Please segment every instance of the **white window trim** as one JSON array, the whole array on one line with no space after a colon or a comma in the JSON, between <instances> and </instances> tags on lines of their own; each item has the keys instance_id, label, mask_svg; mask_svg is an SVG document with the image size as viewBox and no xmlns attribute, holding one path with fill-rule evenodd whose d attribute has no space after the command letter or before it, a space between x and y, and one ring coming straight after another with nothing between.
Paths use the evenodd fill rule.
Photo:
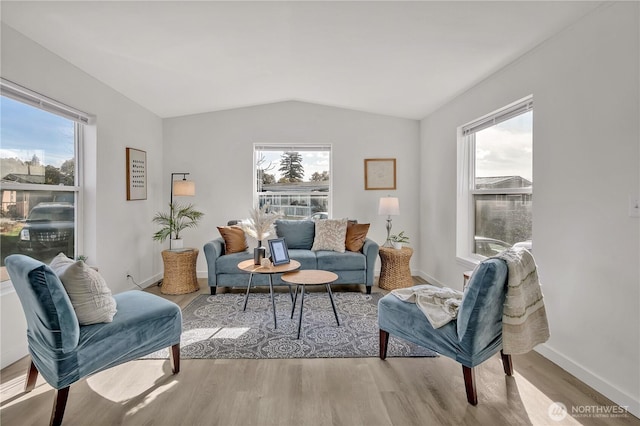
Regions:
<instances>
[{"instance_id":1,"label":"white window trim","mask_svg":"<svg viewBox=\"0 0 640 426\"><path fill-rule=\"evenodd\" d=\"M2 184L2 189L19 190L37 190L74 192L76 201L75 212L75 218L76 228L74 232L74 246L77 253L83 253L84 246L83 221L83 192L80 185L84 180L84 156L83 147L85 124L95 123L94 117L90 115L58 102L52 99L23 87L3 78L0 78L0 94L26 104L66 118L75 122L74 131L74 148L76 157L75 186L42 185L38 184L26 184L7 182ZM0 283L0 297L7 294L16 293L11 278Z\"/></svg>"},{"instance_id":2,"label":"white window trim","mask_svg":"<svg viewBox=\"0 0 640 426\"><path fill-rule=\"evenodd\" d=\"M456 209L456 263L467 268L473 268L486 257L474 253L474 230L475 226L474 217L474 195L483 194L533 194L532 188L523 188L513 189L507 188L498 190L488 189L477 190L472 186L475 181L475 137L467 137L468 132L474 135L477 131L487 128L533 109L533 95L530 95L500 109L459 127L457 131L457 172L458 185Z\"/></svg>"}]
</instances>

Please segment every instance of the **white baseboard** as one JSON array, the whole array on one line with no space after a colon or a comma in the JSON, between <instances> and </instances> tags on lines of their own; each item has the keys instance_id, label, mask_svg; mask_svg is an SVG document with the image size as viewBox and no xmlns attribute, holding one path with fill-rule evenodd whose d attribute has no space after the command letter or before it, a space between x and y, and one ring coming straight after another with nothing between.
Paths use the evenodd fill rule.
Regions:
<instances>
[{"instance_id":1,"label":"white baseboard","mask_svg":"<svg viewBox=\"0 0 640 426\"><path fill-rule=\"evenodd\" d=\"M416 276L418 276L427 281L429 284L441 287L445 287L445 285L434 277L431 276L421 271L417 271Z\"/></svg>"},{"instance_id":2,"label":"white baseboard","mask_svg":"<svg viewBox=\"0 0 640 426\"><path fill-rule=\"evenodd\" d=\"M146 279L139 283L138 284L142 289L147 288L153 285L156 285L163 277L163 273L158 273ZM134 285L135 286L136 285L132 283L132 285Z\"/></svg>"},{"instance_id":3,"label":"white baseboard","mask_svg":"<svg viewBox=\"0 0 640 426\"><path fill-rule=\"evenodd\" d=\"M640 418L640 402L631 395L626 393L602 378L545 344L537 346L535 351L561 368L571 374L609 399L620 406L626 408L628 412L636 417Z\"/></svg>"}]
</instances>

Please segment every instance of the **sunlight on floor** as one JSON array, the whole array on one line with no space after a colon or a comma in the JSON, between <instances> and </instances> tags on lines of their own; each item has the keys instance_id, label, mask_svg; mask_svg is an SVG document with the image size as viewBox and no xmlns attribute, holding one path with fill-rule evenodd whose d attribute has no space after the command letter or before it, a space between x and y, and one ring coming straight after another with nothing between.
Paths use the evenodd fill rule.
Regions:
<instances>
[{"instance_id":1,"label":"sunlight on floor","mask_svg":"<svg viewBox=\"0 0 640 426\"><path fill-rule=\"evenodd\" d=\"M554 424L555 425L582 425L582 423L572 417L568 411L569 409L562 400L554 401L519 374L515 373L514 376L516 379L518 388L517 393L521 401L524 410L526 410L528 417L534 425Z\"/></svg>"},{"instance_id":2,"label":"sunlight on floor","mask_svg":"<svg viewBox=\"0 0 640 426\"><path fill-rule=\"evenodd\" d=\"M165 385L159 386L147 395L146 395L142 401L127 411L126 416L133 415L145 407L149 405L158 398L159 395L170 390L172 388L178 385L178 381L174 381Z\"/></svg>"},{"instance_id":3,"label":"sunlight on floor","mask_svg":"<svg viewBox=\"0 0 640 426\"><path fill-rule=\"evenodd\" d=\"M2 403L1 407L4 409L15 404L53 390L54 389L39 378L33 391L29 393L23 394L26 376L21 376L3 383L2 383L0 392ZM15 397L15 399L11 399Z\"/></svg>"},{"instance_id":4,"label":"sunlight on floor","mask_svg":"<svg viewBox=\"0 0 640 426\"><path fill-rule=\"evenodd\" d=\"M126 365L117 366L91 376L86 379L86 384L97 394L101 397L116 403L125 403L133 399L138 398L150 391L161 382L168 380L167 372L163 370L163 366L169 362L166 360L146 360L143 362L137 362L136 369L138 374L125 374L128 370Z\"/></svg>"},{"instance_id":5,"label":"sunlight on floor","mask_svg":"<svg viewBox=\"0 0 640 426\"><path fill-rule=\"evenodd\" d=\"M219 331L210 338L216 339L237 339L245 333L251 329L248 327L226 327L219 329Z\"/></svg>"},{"instance_id":6,"label":"sunlight on floor","mask_svg":"<svg viewBox=\"0 0 640 426\"><path fill-rule=\"evenodd\" d=\"M7 397L12 396L23 391L25 383L25 376L21 376L3 383L0 387L0 395L2 395L2 400L5 400Z\"/></svg>"}]
</instances>

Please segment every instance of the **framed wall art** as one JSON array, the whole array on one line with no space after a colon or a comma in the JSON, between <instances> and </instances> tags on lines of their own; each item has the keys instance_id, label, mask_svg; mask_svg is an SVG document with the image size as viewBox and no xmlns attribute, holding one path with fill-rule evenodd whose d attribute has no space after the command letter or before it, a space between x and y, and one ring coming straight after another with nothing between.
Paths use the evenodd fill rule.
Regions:
<instances>
[{"instance_id":1,"label":"framed wall art","mask_svg":"<svg viewBox=\"0 0 640 426\"><path fill-rule=\"evenodd\" d=\"M365 190L396 190L396 158L382 158L380 159L364 159L365 179Z\"/></svg>"},{"instance_id":2,"label":"framed wall art","mask_svg":"<svg viewBox=\"0 0 640 426\"><path fill-rule=\"evenodd\" d=\"M127 200L147 200L147 172L146 153L147 152L132 148L126 148L126 175L127 187L126 192Z\"/></svg>"}]
</instances>

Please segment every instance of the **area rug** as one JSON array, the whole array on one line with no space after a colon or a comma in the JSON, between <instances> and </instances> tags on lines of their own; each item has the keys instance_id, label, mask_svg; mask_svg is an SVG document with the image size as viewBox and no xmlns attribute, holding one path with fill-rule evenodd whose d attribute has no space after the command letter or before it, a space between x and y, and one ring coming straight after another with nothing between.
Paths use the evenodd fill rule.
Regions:
<instances>
[{"instance_id":1,"label":"area rug","mask_svg":"<svg viewBox=\"0 0 640 426\"><path fill-rule=\"evenodd\" d=\"M355 292L334 292L334 298L341 326L337 326L328 294L324 292L306 292L300 338L296 340L300 305L300 296L292 320L291 313L292 302L288 293L275 293L278 328L274 329L272 304L268 293L250 293L247 309L243 312L244 294L229 293L214 295L200 295L183 309L183 331L181 343L181 359L267 359L290 358L346 358L377 357L379 353L379 330L377 322L377 302L381 297L380 293L368 295ZM395 337L391 335L388 346L387 357L432 357L438 355L431 351ZM143 358L168 358L168 349L153 353Z\"/></svg>"}]
</instances>

